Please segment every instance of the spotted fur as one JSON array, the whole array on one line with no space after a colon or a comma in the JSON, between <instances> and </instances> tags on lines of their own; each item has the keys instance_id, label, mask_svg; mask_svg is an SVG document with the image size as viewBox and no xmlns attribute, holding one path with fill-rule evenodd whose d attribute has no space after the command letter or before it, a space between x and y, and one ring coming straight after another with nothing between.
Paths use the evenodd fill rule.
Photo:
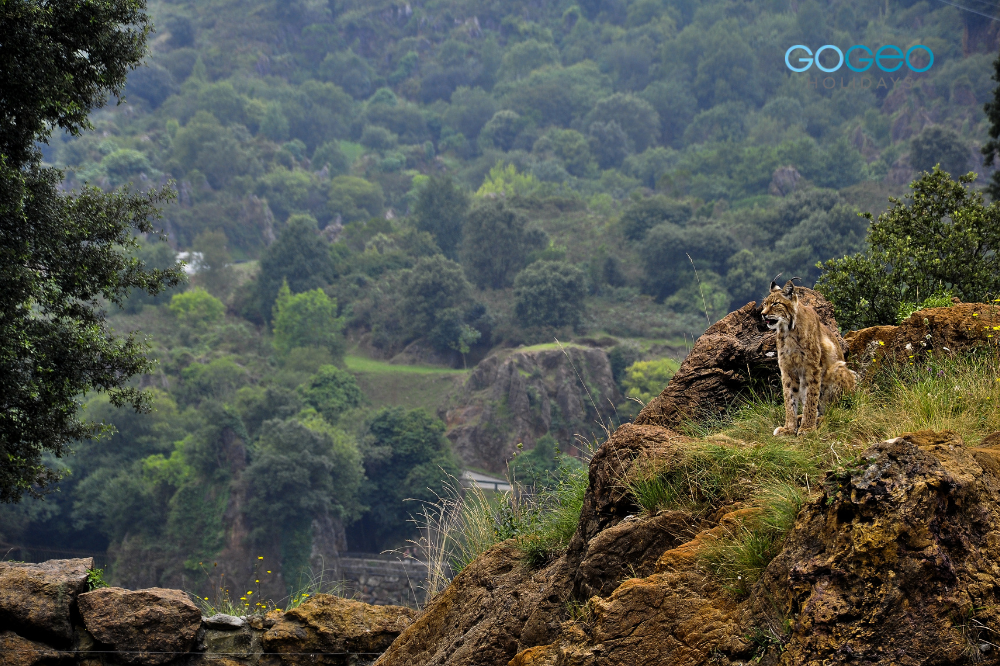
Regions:
<instances>
[{"instance_id":1,"label":"spotted fur","mask_svg":"<svg viewBox=\"0 0 1000 666\"><path fill-rule=\"evenodd\" d=\"M774 431L774 435L796 435L815 430L819 416L844 393L854 391L856 384L856 375L847 368L841 348L813 309L799 301L793 283L790 279L783 288L772 282L770 292L762 303L762 314L768 327L777 332L777 356L781 373L785 410L785 424ZM798 415L798 409L802 407L802 414Z\"/></svg>"}]
</instances>

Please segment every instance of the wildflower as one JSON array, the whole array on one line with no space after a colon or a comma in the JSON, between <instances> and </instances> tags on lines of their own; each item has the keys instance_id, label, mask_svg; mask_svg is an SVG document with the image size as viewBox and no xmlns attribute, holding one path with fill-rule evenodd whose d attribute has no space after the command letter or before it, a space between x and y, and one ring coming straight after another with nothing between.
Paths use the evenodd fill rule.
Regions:
<instances>
[{"instance_id":1,"label":"wildflower","mask_svg":"<svg viewBox=\"0 0 1000 666\"><path fill-rule=\"evenodd\" d=\"M271 571L269 570L266 572L269 574L271 574Z\"/></svg>"},{"instance_id":2,"label":"wildflower","mask_svg":"<svg viewBox=\"0 0 1000 666\"><path fill-rule=\"evenodd\" d=\"M912 351L912 345L911 343L907 343L904 348L908 351Z\"/></svg>"},{"instance_id":3,"label":"wildflower","mask_svg":"<svg viewBox=\"0 0 1000 666\"><path fill-rule=\"evenodd\" d=\"M246 598L247 597L240 597L240 600L244 600L245 602Z\"/></svg>"},{"instance_id":4,"label":"wildflower","mask_svg":"<svg viewBox=\"0 0 1000 666\"><path fill-rule=\"evenodd\" d=\"M260 583L259 579L258 579L254 581L257 583Z\"/></svg>"},{"instance_id":5,"label":"wildflower","mask_svg":"<svg viewBox=\"0 0 1000 666\"><path fill-rule=\"evenodd\" d=\"M258 556L258 560L263 560L264 558L262 556Z\"/></svg>"},{"instance_id":6,"label":"wildflower","mask_svg":"<svg viewBox=\"0 0 1000 666\"><path fill-rule=\"evenodd\" d=\"M252 591L248 591L247 593L248 595L252 595L253 593Z\"/></svg>"},{"instance_id":7,"label":"wildflower","mask_svg":"<svg viewBox=\"0 0 1000 666\"><path fill-rule=\"evenodd\" d=\"M880 340L879 339L878 343L880 346L884 346L884 341Z\"/></svg>"},{"instance_id":8,"label":"wildflower","mask_svg":"<svg viewBox=\"0 0 1000 666\"><path fill-rule=\"evenodd\" d=\"M973 317L977 317L979 313L973 313L972 317L973 315Z\"/></svg>"}]
</instances>

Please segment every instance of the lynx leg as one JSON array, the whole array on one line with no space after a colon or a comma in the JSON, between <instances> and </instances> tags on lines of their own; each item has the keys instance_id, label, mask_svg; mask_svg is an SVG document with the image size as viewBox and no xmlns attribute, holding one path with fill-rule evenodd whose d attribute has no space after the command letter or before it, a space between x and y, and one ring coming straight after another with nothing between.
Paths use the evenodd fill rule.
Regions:
<instances>
[{"instance_id":1,"label":"lynx leg","mask_svg":"<svg viewBox=\"0 0 1000 666\"><path fill-rule=\"evenodd\" d=\"M799 386L793 386L793 378L783 373L782 379L785 410L785 426L776 428L773 434L776 436L795 435L798 423L797 416L797 401L799 390Z\"/></svg>"},{"instance_id":2,"label":"lynx leg","mask_svg":"<svg viewBox=\"0 0 1000 666\"><path fill-rule=\"evenodd\" d=\"M805 385L806 392L802 423L799 429L799 434L815 430L818 417L819 402L822 385L822 374L818 368L811 368L807 370Z\"/></svg>"}]
</instances>

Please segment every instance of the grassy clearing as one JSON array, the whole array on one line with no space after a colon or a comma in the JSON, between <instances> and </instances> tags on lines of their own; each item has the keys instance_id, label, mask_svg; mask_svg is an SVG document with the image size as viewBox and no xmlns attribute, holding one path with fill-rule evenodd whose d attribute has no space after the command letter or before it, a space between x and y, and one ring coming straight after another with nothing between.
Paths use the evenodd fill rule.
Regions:
<instances>
[{"instance_id":1,"label":"grassy clearing","mask_svg":"<svg viewBox=\"0 0 1000 666\"><path fill-rule=\"evenodd\" d=\"M449 394L467 375L469 371L423 366L396 365L359 356L346 356L345 360L348 370L354 374L360 388L373 405L399 406L409 409L422 408L434 413L446 401Z\"/></svg>"},{"instance_id":2,"label":"grassy clearing","mask_svg":"<svg viewBox=\"0 0 1000 666\"><path fill-rule=\"evenodd\" d=\"M870 366L855 393L844 398L824 416L817 431L797 438L778 438L770 434L785 418L780 395L755 396L720 420L689 426L686 433L697 439L671 457L644 461L633 467L625 481L637 503L649 514L662 509L682 509L703 515L726 505L757 506L761 511L702 552L702 562L734 596L744 596L776 553L800 506L827 470L850 468L859 454L871 444L909 432L928 429L956 431L968 445L975 445L985 437L1000 430L1000 356L992 346L963 356L931 356L901 365Z\"/></svg>"}]
</instances>

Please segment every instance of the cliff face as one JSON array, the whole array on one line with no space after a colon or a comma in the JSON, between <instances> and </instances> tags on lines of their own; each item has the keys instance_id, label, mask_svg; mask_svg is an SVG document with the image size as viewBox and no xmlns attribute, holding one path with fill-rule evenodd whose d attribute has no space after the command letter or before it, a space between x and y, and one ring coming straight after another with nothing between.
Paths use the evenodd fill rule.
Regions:
<instances>
[{"instance_id":1,"label":"cliff face","mask_svg":"<svg viewBox=\"0 0 1000 666\"><path fill-rule=\"evenodd\" d=\"M448 426L447 436L452 441L454 449L466 465L503 473L507 462L522 442L526 449L533 448L538 438L549 432L563 445L564 451L572 452L577 434L592 440L604 436L600 423L615 417L614 406L623 400L613 378L607 353L600 349L569 345L562 348L504 350L488 357L478 364L443 416Z\"/></svg>"}]
</instances>

